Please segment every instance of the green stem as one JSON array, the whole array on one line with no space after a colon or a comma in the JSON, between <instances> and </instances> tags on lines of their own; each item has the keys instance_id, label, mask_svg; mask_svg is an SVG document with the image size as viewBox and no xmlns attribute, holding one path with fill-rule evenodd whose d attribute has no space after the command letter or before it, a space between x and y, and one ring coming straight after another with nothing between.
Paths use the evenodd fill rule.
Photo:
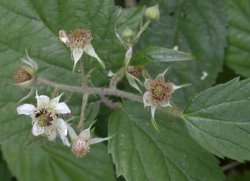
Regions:
<instances>
[{"instance_id":1,"label":"green stem","mask_svg":"<svg viewBox=\"0 0 250 181\"><path fill-rule=\"evenodd\" d=\"M151 22L150 20L147 20L141 28L139 32L137 34L132 41L131 45L132 43L132 45L136 44L143 32L147 29Z\"/></svg>"},{"instance_id":2,"label":"green stem","mask_svg":"<svg viewBox=\"0 0 250 181\"><path fill-rule=\"evenodd\" d=\"M79 122L77 126L78 129L80 130L84 129L85 114L85 110L87 105L88 99L88 93L86 93L82 95L82 104L80 118ZM82 88L83 92L88 86L87 83L88 79L87 81L87 76L85 76L84 67L83 60L80 60L81 75L82 83Z\"/></svg>"}]
</instances>

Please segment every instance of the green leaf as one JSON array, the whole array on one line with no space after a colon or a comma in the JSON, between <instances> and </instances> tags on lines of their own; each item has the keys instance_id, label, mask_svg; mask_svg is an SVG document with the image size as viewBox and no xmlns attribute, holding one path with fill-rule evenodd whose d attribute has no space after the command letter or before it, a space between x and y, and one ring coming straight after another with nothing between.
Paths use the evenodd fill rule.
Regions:
<instances>
[{"instance_id":1,"label":"green leaf","mask_svg":"<svg viewBox=\"0 0 250 181\"><path fill-rule=\"evenodd\" d=\"M215 86L215 87L205 90L195 97L185 111L183 116L191 136L205 148L209 151L220 157L227 157L241 161L244 160L250 160L250 143L248 138L250 138L250 91L249 93L250 85L250 79L239 81L237 78L227 83Z\"/></svg>"},{"instance_id":2,"label":"green leaf","mask_svg":"<svg viewBox=\"0 0 250 181\"><path fill-rule=\"evenodd\" d=\"M91 181L98 181L102 180L113 181L115 180L114 172L112 167L110 158L107 153L107 148L102 144L94 145L91 149L90 153L86 157L81 159L77 158L70 154L70 149L62 145L55 145L31 146L27 147L23 145L19 144L16 145L4 144L3 149L4 156L11 170L16 177L21 181L35 181L33 180L42 181L46 180L61 181L70 181L74 180Z\"/></svg>"},{"instance_id":3,"label":"green leaf","mask_svg":"<svg viewBox=\"0 0 250 181\"><path fill-rule=\"evenodd\" d=\"M229 44L226 50L226 64L231 68L237 73L241 75L246 77L250 77L250 58L249 60L250 54L250 20L249 22L250 16L250 10L249 12L250 4L250 0L239 1L235 0L227 0L228 9L229 29L229 33L228 38Z\"/></svg>"},{"instance_id":4,"label":"green leaf","mask_svg":"<svg viewBox=\"0 0 250 181\"><path fill-rule=\"evenodd\" d=\"M211 86L215 81L219 72L221 71L224 57L224 49L226 45L226 39L227 33L226 29L227 23L226 10L224 1L212 0L190 0L186 1L176 0L162 0L159 5L160 11L160 20L157 22L152 22L152 24L139 41L139 48L151 45L160 46L172 49L177 45L179 51L192 53L196 57L197 61L187 62L181 62L173 64L172 68L167 75L169 81L172 81L176 84L190 83L192 86L176 93L176 98L174 98L174 102L180 107L184 108L187 102L196 94L202 90ZM147 67L150 73L154 71L156 75L170 65L160 63L156 66L149 66ZM202 79L206 73L208 74Z\"/></svg>"},{"instance_id":5,"label":"green leaf","mask_svg":"<svg viewBox=\"0 0 250 181\"><path fill-rule=\"evenodd\" d=\"M136 53L131 60L131 65L145 65L150 63L171 62L186 61L190 60L194 60L195 58L194 56L188 53L186 53L178 51L172 49L168 49L163 47L149 46L137 52Z\"/></svg>"},{"instance_id":6,"label":"green leaf","mask_svg":"<svg viewBox=\"0 0 250 181\"><path fill-rule=\"evenodd\" d=\"M181 181L192 180L208 180L219 181L223 180L223 176L218 165L218 161L211 155L203 149L195 142L190 137L183 123L180 119L175 119L161 112L156 112L156 118L160 131L158 133L152 126L150 120L150 113L149 109L144 109L142 104L138 104L133 102L126 102L122 110L121 109L113 113L109 121L109 135L115 135L109 142L109 152L111 152L116 167L117 175L123 175L127 181L139 181L143 180L147 181L151 181L155 180L160 181L176 180Z\"/></svg>"},{"instance_id":7,"label":"green leaf","mask_svg":"<svg viewBox=\"0 0 250 181\"><path fill-rule=\"evenodd\" d=\"M13 179L11 174L8 168L6 163L2 158L2 153L0 156L1 156L0 159L0 177L2 181L11 181Z\"/></svg>"}]
</instances>

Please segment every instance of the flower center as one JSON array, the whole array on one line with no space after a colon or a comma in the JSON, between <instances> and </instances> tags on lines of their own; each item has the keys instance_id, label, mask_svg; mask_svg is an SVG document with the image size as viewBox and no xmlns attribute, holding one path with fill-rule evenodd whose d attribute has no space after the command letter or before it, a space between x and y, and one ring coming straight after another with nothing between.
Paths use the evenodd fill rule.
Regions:
<instances>
[{"instance_id":1,"label":"flower center","mask_svg":"<svg viewBox=\"0 0 250 181\"><path fill-rule=\"evenodd\" d=\"M25 70L23 69L18 69L14 77L15 81L18 83L22 83L28 81L32 79L32 75Z\"/></svg>"},{"instance_id":2,"label":"flower center","mask_svg":"<svg viewBox=\"0 0 250 181\"><path fill-rule=\"evenodd\" d=\"M91 39L92 39L91 32L90 30L81 29L77 29L73 31L68 35L69 39L70 45L71 46L74 48L82 48L86 45L90 43Z\"/></svg>"},{"instance_id":3,"label":"flower center","mask_svg":"<svg viewBox=\"0 0 250 181\"><path fill-rule=\"evenodd\" d=\"M170 99L172 95L172 84L170 83L165 83L164 81L160 80L153 80L150 85L149 89L150 95L154 102L157 104L163 101Z\"/></svg>"},{"instance_id":4,"label":"flower center","mask_svg":"<svg viewBox=\"0 0 250 181\"><path fill-rule=\"evenodd\" d=\"M55 115L47 110L46 108L44 108L40 109L35 115L35 118L39 119L38 120L38 124L41 126L46 127L44 126L49 126L51 125L53 120L58 116L56 115Z\"/></svg>"},{"instance_id":5,"label":"flower center","mask_svg":"<svg viewBox=\"0 0 250 181\"><path fill-rule=\"evenodd\" d=\"M71 150L73 154L77 157L82 157L86 155L89 151L90 147L89 149L89 142L85 140L78 139L73 141Z\"/></svg>"}]
</instances>

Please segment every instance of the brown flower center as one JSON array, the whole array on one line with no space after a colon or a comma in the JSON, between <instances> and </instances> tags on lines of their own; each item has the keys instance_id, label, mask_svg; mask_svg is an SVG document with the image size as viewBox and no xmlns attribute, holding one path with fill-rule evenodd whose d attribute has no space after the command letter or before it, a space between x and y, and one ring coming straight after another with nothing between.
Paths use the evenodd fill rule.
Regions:
<instances>
[{"instance_id":1,"label":"brown flower center","mask_svg":"<svg viewBox=\"0 0 250 181\"><path fill-rule=\"evenodd\" d=\"M82 48L86 45L90 43L92 38L91 33L91 31L89 30L81 29L77 29L73 31L68 35L68 36L70 44L70 46L78 48Z\"/></svg>"},{"instance_id":2,"label":"brown flower center","mask_svg":"<svg viewBox=\"0 0 250 181\"><path fill-rule=\"evenodd\" d=\"M32 75L25 70L23 69L18 69L14 77L14 78L17 84L18 83L22 83L28 81L32 79Z\"/></svg>"},{"instance_id":3,"label":"brown flower center","mask_svg":"<svg viewBox=\"0 0 250 181\"><path fill-rule=\"evenodd\" d=\"M130 74L136 77L140 77L141 73L144 68L143 66L129 66L127 70L129 74Z\"/></svg>"},{"instance_id":4,"label":"brown flower center","mask_svg":"<svg viewBox=\"0 0 250 181\"><path fill-rule=\"evenodd\" d=\"M160 80L152 80L152 81L149 88L149 92L153 102L156 104L157 104L163 101L170 99L172 95L172 84L170 83L165 83L164 81Z\"/></svg>"},{"instance_id":5,"label":"brown flower center","mask_svg":"<svg viewBox=\"0 0 250 181\"><path fill-rule=\"evenodd\" d=\"M39 119L38 120L39 125L45 127L43 126L48 126L52 125L52 122L55 118L57 116L47 110L46 108L42 108L44 109L40 109L37 113L36 111L35 118Z\"/></svg>"}]
</instances>

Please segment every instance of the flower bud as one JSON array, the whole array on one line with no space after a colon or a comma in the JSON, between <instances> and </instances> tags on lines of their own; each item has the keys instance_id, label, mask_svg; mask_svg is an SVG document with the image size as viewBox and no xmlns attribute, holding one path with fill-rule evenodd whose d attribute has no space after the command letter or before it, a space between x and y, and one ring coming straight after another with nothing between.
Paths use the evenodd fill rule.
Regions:
<instances>
[{"instance_id":1,"label":"flower bud","mask_svg":"<svg viewBox=\"0 0 250 181\"><path fill-rule=\"evenodd\" d=\"M159 5L157 4L154 6L146 8L145 13L145 17L150 20L158 20L160 18Z\"/></svg>"},{"instance_id":2,"label":"flower bud","mask_svg":"<svg viewBox=\"0 0 250 181\"><path fill-rule=\"evenodd\" d=\"M128 27L127 27L123 30L122 35L122 37L127 41L129 41L134 37L135 33L135 32Z\"/></svg>"}]
</instances>

